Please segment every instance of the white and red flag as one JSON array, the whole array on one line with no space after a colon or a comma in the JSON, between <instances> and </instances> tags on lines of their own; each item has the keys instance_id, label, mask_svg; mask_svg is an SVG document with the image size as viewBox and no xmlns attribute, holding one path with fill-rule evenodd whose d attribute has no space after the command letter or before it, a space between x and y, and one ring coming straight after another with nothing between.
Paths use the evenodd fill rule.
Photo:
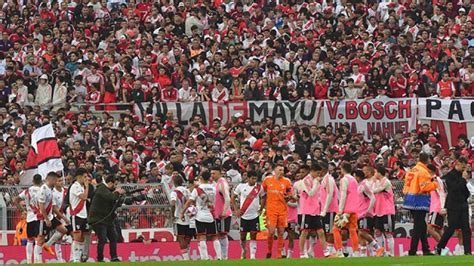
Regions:
<instances>
[{"instance_id":1,"label":"white and red flag","mask_svg":"<svg viewBox=\"0 0 474 266\"><path fill-rule=\"evenodd\" d=\"M63 171L64 167L61 158L61 154L58 146L56 137L53 129L52 124L48 124L34 130L31 139L31 145L25 164L25 169L20 178L20 183L24 185L29 185L32 183L32 179L35 174L40 174L44 179L48 173L54 171L54 172Z\"/></svg>"}]
</instances>

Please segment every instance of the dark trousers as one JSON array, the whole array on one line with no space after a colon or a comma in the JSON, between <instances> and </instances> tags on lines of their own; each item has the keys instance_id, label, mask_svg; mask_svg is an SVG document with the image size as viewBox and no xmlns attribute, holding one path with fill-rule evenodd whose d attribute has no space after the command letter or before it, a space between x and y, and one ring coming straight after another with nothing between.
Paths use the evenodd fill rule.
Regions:
<instances>
[{"instance_id":1,"label":"dark trousers","mask_svg":"<svg viewBox=\"0 0 474 266\"><path fill-rule=\"evenodd\" d=\"M426 221L427 211L420 211L410 210L413 218L413 224L414 222L411 241L409 255L415 255L418 249L418 244L421 240L423 254L430 253L430 250L427 238L427 226Z\"/></svg>"},{"instance_id":2,"label":"dark trousers","mask_svg":"<svg viewBox=\"0 0 474 266\"><path fill-rule=\"evenodd\" d=\"M107 238L109 241L110 255L111 259L117 258L117 234L114 225L110 225L98 224L93 226L93 230L95 231L98 241L97 250L97 260L99 261L103 261L104 257L104 247L107 242Z\"/></svg>"},{"instance_id":3,"label":"dark trousers","mask_svg":"<svg viewBox=\"0 0 474 266\"><path fill-rule=\"evenodd\" d=\"M456 229L461 229L463 238L464 250L465 255L471 255L471 230L469 222L469 212L468 208L465 208L461 210L455 210L447 209L448 217L447 215L448 223L448 228L444 232L438 244L438 249L442 249L446 247L447 243L453 234Z\"/></svg>"}]
</instances>

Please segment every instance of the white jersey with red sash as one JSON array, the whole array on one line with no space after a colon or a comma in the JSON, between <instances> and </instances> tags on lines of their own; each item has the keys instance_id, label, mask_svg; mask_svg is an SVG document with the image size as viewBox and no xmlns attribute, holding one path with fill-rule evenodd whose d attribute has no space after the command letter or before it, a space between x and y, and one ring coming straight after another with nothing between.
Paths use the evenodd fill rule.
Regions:
<instances>
[{"instance_id":1,"label":"white jersey with red sash","mask_svg":"<svg viewBox=\"0 0 474 266\"><path fill-rule=\"evenodd\" d=\"M46 218L40 213L39 209L40 210L39 204L43 204L46 212L50 221L51 220L53 219L53 211L52 213L54 201L53 200L53 193L52 188L50 188L45 184L43 184L40 188L38 194L38 199L37 203L38 203L37 207L38 209L37 216L38 220L43 220Z\"/></svg>"},{"instance_id":2,"label":"white jersey with red sash","mask_svg":"<svg viewBox=\"0 0 474 266\"><path fill-rule=\"evenodd\" d=\"M179 186L174 189L170 194L170 201L175 201L175 211L174 215L176 219L175 219L177 224L184 225L189 225L189 217L185 216L185 220L184 221L180 219L179 218L183 208L187 200L189 199L190 195L189 191L186 187L182 186Z\"/></svg>"},{"instance_id":3,"label":"white jersey with red sash","mask_svg":"<svg viewBox=\"0 0 474 266\"><path fill-rule=\"evenodd\" d=\"M196 220L200 222L206 223L210 223L214 222L214 204L216 193L215 184L201 184L195 188L191 194L190 199L196 202L197 213L196 216Z\"/></svg>"},{"instance_id":4,"label":"white jersey with red sash","mask_svg":"<svg viewBox=\"0 0 474 266\"><path fill-rule=\"evenodd\" d=\"M67 189L65 188L62 189L62 191L60 191L55 188L53 190L53 195L54 205L60 207L60 211L63 212L63 208L64 199L67 194Z\"/></svg>"},{"instance_id":5,"label":"white jersey with red sash","mask_svg":"<svg viewBox=\"0 0 474 266\"><path fill-rule=\"evenodd\" d=\"M39 220L37 215L39 212L37 201L37 198L39 193L40 187L36 186L32 186L30 187L19 194L20 199L21 199L25 202L27 213L27 223L35 221Z\"/></svg>"},{"instance_id":6,"label":"white jersey with red sash","mask_svg":"<svg viewBox=\"0 0 474 266\"><path fill-rule=\"evenodd\" d=\"M85 190L84 186L80 184L80 183L76 181L71 187L70 189L69 196L69 201L70 205L68 209L68 212L71 217L76 216L80 218L87 219L87 214L86 201L82 199L79 197Z\"/></svg>"},{"instance_id":7,"label":"white jersey with red sash","mask_svg":"<svg viewBox=\"0 0 474 266\"><path fill-rule=\"evenodd\" d=\"M259 216L260 204L260 198L264 193L260 184L256 184L253 186L251 186L247 183L240 183L234 191L234 195L239 196L240 202L240 209L242 214L241 218L248 220L253 220Z\"/></svg>"},{"instance_id":8,"label":"white jersey with red sash","mask_svg":"<svg viewBox=\"0 0 474 266\"><path fill-rule=\"evenodd\" d=\"M212 94L212 100L215 102L220 103L224 103L228 101L229 100L229 96L228 92L226 88L222 88L222 89L220 92L217 86L216 88L213 89Z\"/></svg>"}]
</instances>

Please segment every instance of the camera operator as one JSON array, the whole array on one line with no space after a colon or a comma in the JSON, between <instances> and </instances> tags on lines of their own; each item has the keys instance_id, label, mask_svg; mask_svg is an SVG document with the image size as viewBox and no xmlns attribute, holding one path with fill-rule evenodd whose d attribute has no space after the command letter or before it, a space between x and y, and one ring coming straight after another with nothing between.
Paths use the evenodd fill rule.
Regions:
<instances>
[{"instance_id":1,"label":"camera operator","mask_svg":"<svg viewBox=\"0 0 474 266\"><path fill-rule=\"evenodd\" d=\"M121 195L125 194L124 190L120 188L116 188L117 181L115 176L107 176L104 183L101 183L97 185L95 193L91 203L88 219L89 223L96 234L98 239L97 254L97 261L101 263L104 259L103 253L105 244L108 238L110 245L110 253L111 261L116 262L120 261L117 256L117 236L114 224L114 219L116 218L115 209L120 206L119 201Z\"/></svg>"}]
</instances>

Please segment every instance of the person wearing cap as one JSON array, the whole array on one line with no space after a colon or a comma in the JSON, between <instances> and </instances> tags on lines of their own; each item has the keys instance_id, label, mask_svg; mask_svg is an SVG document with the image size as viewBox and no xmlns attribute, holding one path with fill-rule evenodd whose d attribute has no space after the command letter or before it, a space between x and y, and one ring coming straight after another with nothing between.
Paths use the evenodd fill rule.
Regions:
<instances>
[{"instance_id":1,"label":"person wearing cap","mask_svg":"<svg viewBox=\"0 0 474 266\"><path fill-rule=\"evenodd\" d=\"M43 108L48 107L50 106L52 99L52 94L53 90L51 85L48 82L48 77L45 73L39 77L38 86L36 92L35 103Z\"/></svg>"},{"instance_id":2,"label":"person wearing cap","mask_svg":"<svg viewBox=\"0 0 474 266\"><path fill-rule=\"evenodd\" d=\"M429 211L430 205L430 193L438 188L437 182L433 180L433 178L428 168L427 168L431 160L429 155L422 152L419 156L419 161L414 168L407 172L403 190L404 196L403 207L411 212L414 224L409 253L410 256L415 256L418 248L418 243L421 239L423 255L431 255L430 248L427 239L427 230L426 217Z\"/></svg>"}]
</instances>

